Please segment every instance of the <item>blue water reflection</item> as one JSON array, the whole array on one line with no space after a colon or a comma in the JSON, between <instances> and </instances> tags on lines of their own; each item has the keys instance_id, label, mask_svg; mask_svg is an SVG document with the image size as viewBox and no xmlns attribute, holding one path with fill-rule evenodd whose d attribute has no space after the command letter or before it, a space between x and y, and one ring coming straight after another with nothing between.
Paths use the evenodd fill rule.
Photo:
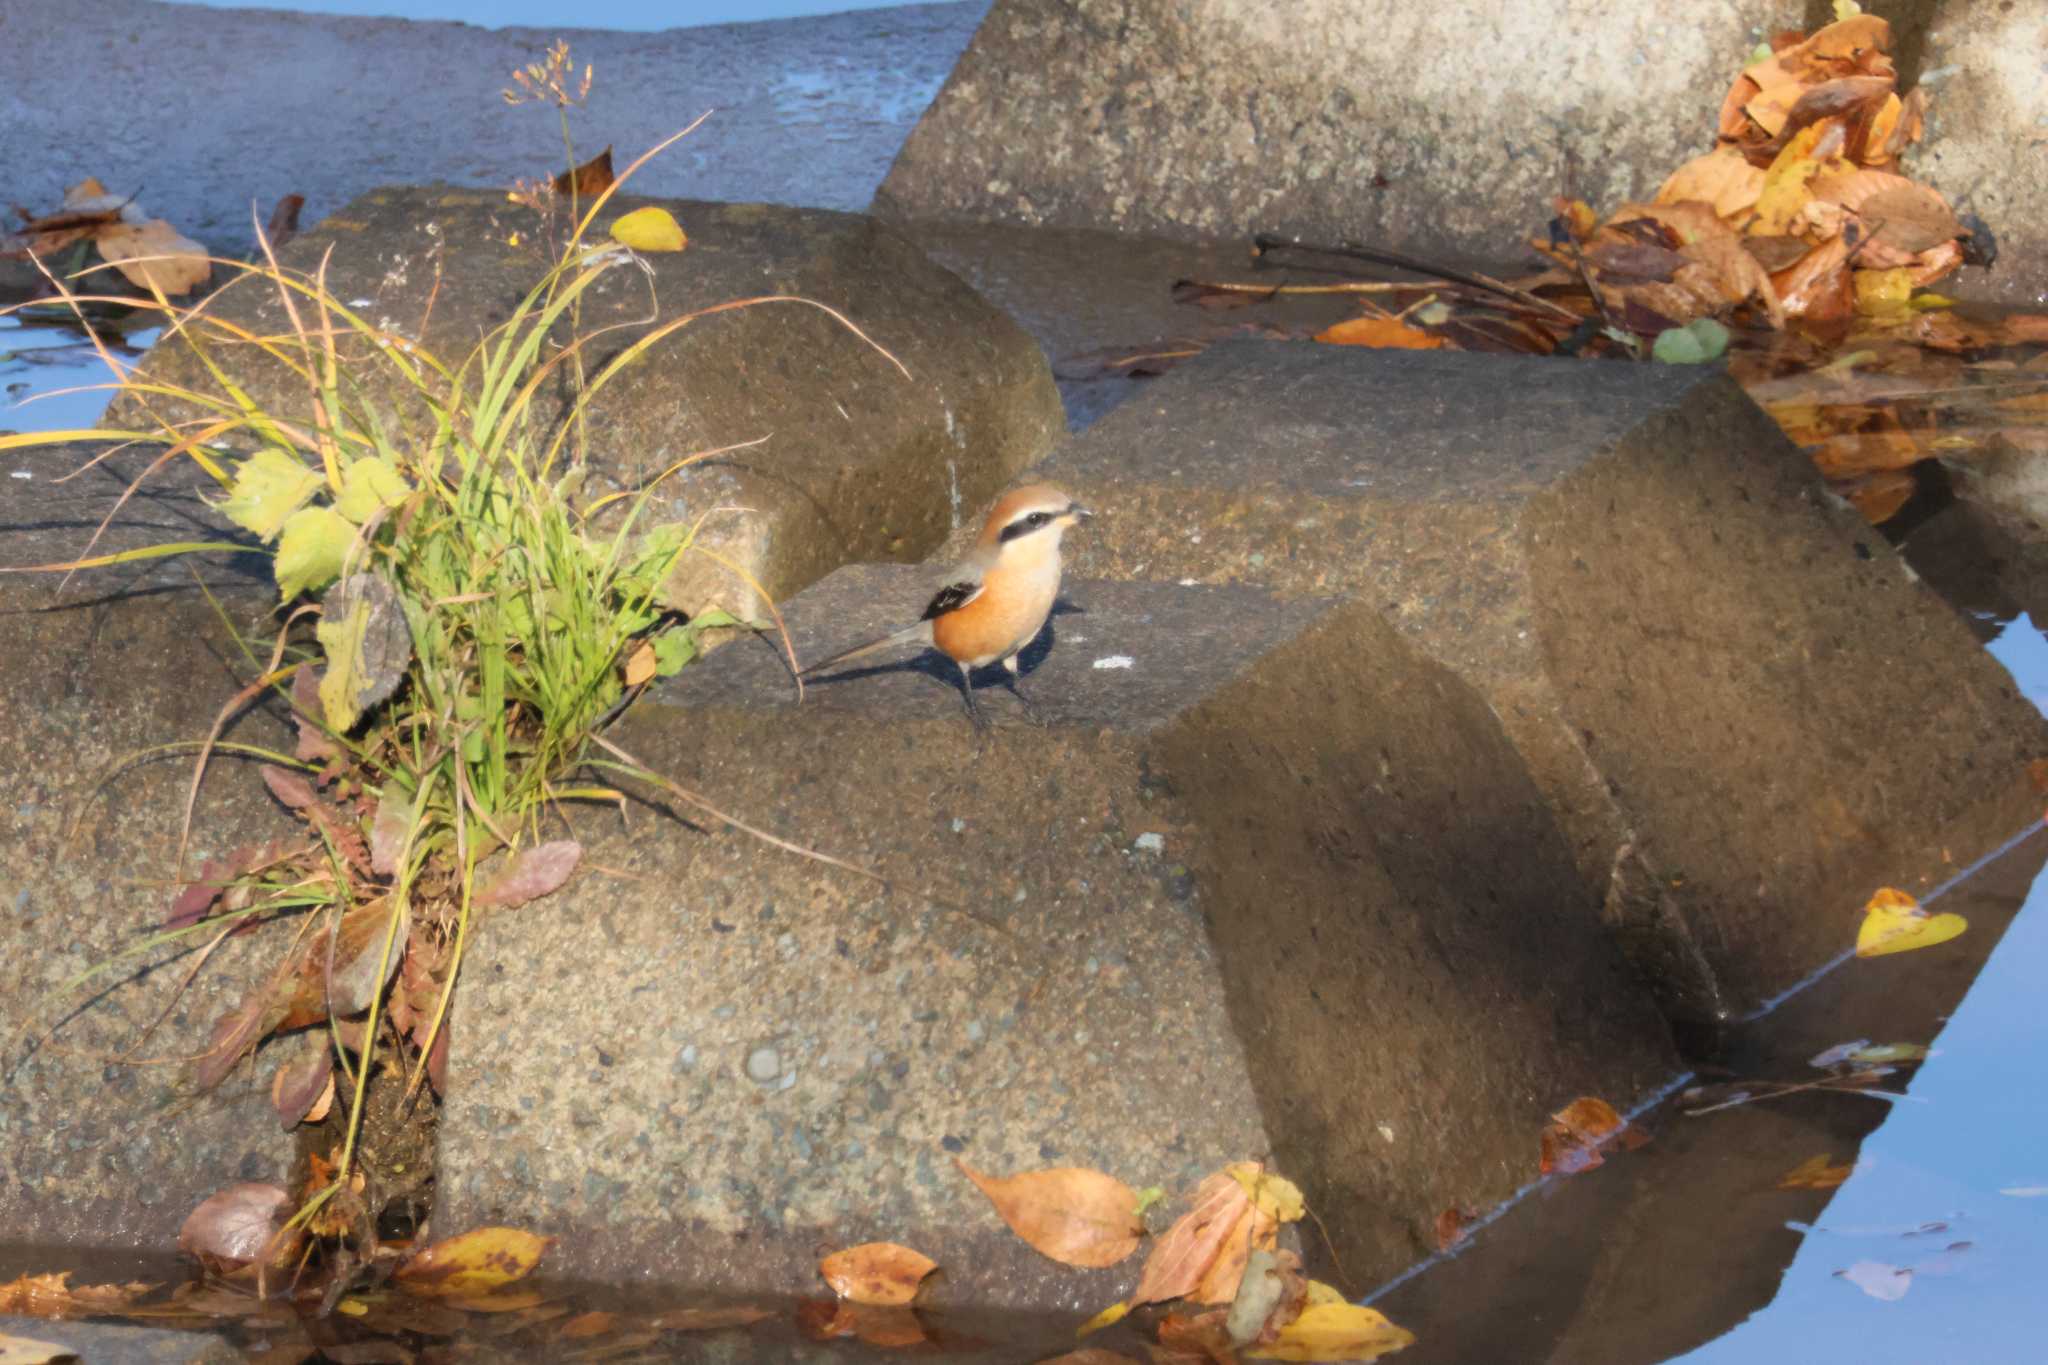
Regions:
<instances>
[{"instance_id":1,"label":"blue water reflection","mask_svg":"<svg viewBox=\"0 0 2048 1365\"><path fill-rule=\"evenodd\" d=\"M1688 1365L1716 1365L1802 1359L1953 1365L2048 1359L2048 1323L2048 1015L2040 1004L2048 966L2048 873L2042 874L1984 969L1931 1045L1935 1052L1912 1079L1911 1093L1863 1143L1855 1169L1800 1247L1770 1305L1718 1339L1677 1359ZM2048 711L2048 638L2023 614L1989 647L2034 704Z\"/></svg>"},{"instance_id":2,"label":"blue water reflection","mask_svg":"<svg viewBox=\"0 0 2048 1365\"><path fill-rule=\"evenodd\" d=\"M801 17L896 6L904 0L583 0L573 5L552 0L341 0L172 0L216 8L265 8L306 13L460 21L491 29L522 27L592 29L644 32L712 24Z\"/></svg>"}]
</instances>

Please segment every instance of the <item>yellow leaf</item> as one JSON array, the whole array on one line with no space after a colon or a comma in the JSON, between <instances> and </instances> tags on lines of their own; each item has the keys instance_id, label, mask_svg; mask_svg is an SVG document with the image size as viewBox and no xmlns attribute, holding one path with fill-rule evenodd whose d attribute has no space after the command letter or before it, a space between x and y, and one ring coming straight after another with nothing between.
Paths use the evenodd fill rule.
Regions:
<instances>
[{"instance_id":1,"label":"yellow leaf","mask_svg":"<svg viewBox=\"0 0 2048 1365\"><path fill-rule=\"evenodd\" d=\"M684 250L687 239L682 228L667 210L652 205L630 212L614 222L610 230L612 238L640 252L672 252Z\"/></svg>"},{"instance_id":2,"label":"yellow leaf","mask_svg":"<svg viewBox=\"0 0 2048 1365\"><path fill-rule=\"evenodd\" d=\"M284 523L275 560L274 569L283 600L289 601L305 591L324 587L339 574L357 529L331 506L306 507L293 514Z\"/></svg>"},{"instance_id":3,"label":"yellow leaf","mask_svg":"<svg viewBox=\"0 0 2048 1365\"><path fill-rule=\"evenodd\" d=\"M364 457L352 462L343 473L341 491L335 502L337 509L350 521L359 525L367 521L379 510L399 506L411 491L404 478L385 460L379 457Z\"/></svg>"},{"instance_id":4,"label":"yellow leaf","mask_svg":"<svg viewBox=\"0 0 2048 1365\"><path fill-rule=\"evenodd\" d=\"M1909 894L1885 887L1875 894L1865 909L1865 918L1859 931L1856 950L1857 957L1869 957L1933 946L1959 936L1967 927L1967 920L1953 912L1929 916Z\"/></svg>"},{"instance_id":5,"label":"yellow leaf","mask_svg":"<svg viewBox=\"0 0 2048 1365\"><path fill-rule=\"evenodd\" d=\"M1908 307L1913 285L1913 269L1906 267L1884 270L1858 270L1853 273L1857 311L1866 315L1901 311Z\"/></svg>"},{"instance_id":6,"label":"yellow leaf","mask_svg":"<svg viewBox=\"0 0 2048 1365\"><path fill-rule=\"evenodd\" d=\"M1750 235L1778 236L1789 233L1794 220L1811 197L1811 184L1823 167L1812 155L1824 130L1823 124L1814 124L1798 133L1778 155L1765 175L1756 204L1757 219L1748 228Z\"/></svg>"},{"instance_id":7,"label":"yellow leaf","mask_svg":"<svg viewBox=\"0 0 2048 1365\"><path fill-rule=\"evenodd\" d=\"M288 518L313 496L323 482L319 473L283 449L267 448L239 462L229 494L216 508L233 522L267 541L277 536Z\"/></svg>"},{"instance_id":8,"label":"yellow leaf","mask_svg":"<svg viewBox=\"0 0 2048 1365\"><path fill-rule=\"evenodd\" d=\"M1123 1319L1130 1312L1131 1305L1129 1301L1120 1301L1102 1310L1084 1323L1076 1331L1076 1338L1082 1338L1110 1326Z\"/></svg>"},{"instance_id":9,"label":"yellow leaf","mask_svg":"<svg viewBox=\"0 0 2048 1365\"><path fill-rule=\"evenodd\" d=\"M1305 1200L1297 1186L1284 1178L1265 1172L1252 1163L1240 1163L1227 1168L1229 1172L1261 1210L1279 1222L1299 1221L1305 1214Z\"/></svg>"},{"instance_id":10,"label":"yellow leaf","mask_svg":"<svg viewBox=\"0 0 2048 1365\"><path fill-rule=\"evenodd\" d=\"M1314 1303L1281 1330L1278 1339L1269 1345L1245 1351L1247 1358L1308 1362L1371 1361L1415 1343L1414 1334L1391 1323L1375 1310L1346 1303L1332 1304Z\"/></svg>"},{"instance_id":11,"label":"yellow leaf","mask_svg":"<svg viewBox=\"0 0 2048 1365\"><path fill-rule=\"evenodd\" d=\"M422 1297L472 1297L488 1293L529 1274L553 1239L509 1227L484 1227L437 1242L400 1266L393 1277L396 1284L407 1293Z\"/></svg>"},{"instance_id":12,"label":"yellow leaf","mask_svg":"<svg viewBox=\"0 0 2048 1365\"><path fill-rule=\"evenodd\" d=\"M1841 22L1853 17L1860 15L1864 13L1858 0L1833 0L1833 11L1836 22Z\"/></svg>"},{"instance_id":13,"label":"yellow leaf","mask_svg":"<svg viewBox=\"0 0 2048 1365\"><path fill-rule=\"evenodd\" d=\"M624 673L626 687L634 687L646 682L654 676L657 670L657 657L654 647L650 642L642 641L626 662Z\"/></svg>"},{"instance_id":14,"label":"yellow leaf","mask_svg":"<svg viewBox=\"0 0 2048 1365\"><path fill-rule=\"evenodd\" d=\"M1311 1280L1307 1284L1306 1304L1310 1306L1323 1305L1340 1305L1348 1302L1343 1293L1327 1283Z\"/></svg>"}]
</instances>

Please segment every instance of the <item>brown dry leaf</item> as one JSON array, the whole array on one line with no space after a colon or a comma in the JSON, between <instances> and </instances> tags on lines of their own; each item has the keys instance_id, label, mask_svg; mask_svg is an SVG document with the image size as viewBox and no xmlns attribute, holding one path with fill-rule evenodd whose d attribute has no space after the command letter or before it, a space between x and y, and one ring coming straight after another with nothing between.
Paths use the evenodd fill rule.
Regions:
<instances>
[{"instance_id":1,"label":"brown dry leaf","mask_svg":"<svg viewBox=\"0 0 2048 1365\"><path fill-rule=\"evenodd\" d=\"M504 1227L484 1227L449 1238L423 1249L399 1267L392 1278L396 1286L419 1297L469 1297L489 1293L530 1273L553 1239L519 1229Z\"/></svg>"},{"instance_id":2,"label":"brown dry leaf","mask_svg":"<svg viewBox=\"0 0 2048 1365\"><path fill-rule=\"evenodd\" d=\"M1237 1357L1229 1337L1226 1310L1218 1309L1197 1315L1169 1314L1159 1324L1157 1334L1160 1345L1185 1357L1218 1365L1235 1365Z\"/></svg>"},{"instance_id":3,"label":"brown dry leaf","mask_svg":"<svg viewBox=\"0 0 2048 1365\"><path fill-rule=\"evenodd\" d=\"M930 1339L914 1309L901 1306L890 1307L863 1305L843 1300L801 1302L796 1313L796 1321L800 1331L812 1340L823 1341L852 1336L869 1345L898 1349L925 1345Z\"/></svg>"},{"instance_id":4,"label":"brown dry leaf","mask_svg":"<svg viewBox=\"0 0 2048 1365\"><path fill-rule=\"evenodd\" d=\"M1446 1251L1464 1240L1469 1233L1470 1226L1477 1216L1476 1210L1463 1206L1454 1206L1441 1211L1435 1222L1435 1233L1436 1243L1440 1251Z\"/></svg>"},{"instance_id":5,"label":"brown dry leaf","mask_svg":"<svg viewBox=\"0 0 2048 1365\"><path fill-rule=\"evenodd\" d=\"M1226 1169L1207 1176L1195 1191L1193 1207L1155 1241L1131 1303L1137 1305L1192 1296L1222 1254L1225 1243L1255 1209L1247 1190Z\"/></svg>"},{"instance_id":6,"label":"brown dry leaf","mask_svg":"<svg viewBox=\"0 0 2048 1365\"><path fill-rule=\"evenodd\" d=\"M771 1310L748 1306L733 1306L722 1308L691 1308L673 1309L657 1314L648 1320L648 1325L669 1331L706 1331L749 1326L776 1316Z\"/></svg>"},{"instance_id":7,"label":"brown dry leaf","mask_svg":"<svg viewBox=\"0 0 2048 1365\"><path fill-rule=\"evenodd\" d=\"M616 1314L606 1311L589 1311L566 1319L555 1329L557 1339L581 1339L603 1335L612 1331L617 1324Z\"/></svg>"},{"instance_id":8,"label":"brown dry leaf","mask_svg":"<svg viewBox=\"0 0 2048 1365\"><path fill-rule=\"evenodd\" d=\"M825 1256L819 1263L819 1272L838 1295L855 1303L879 1306L899 1306L909 1304L916 1296L923 1280L938 1268L934 1261L911 1249L895 1244L878 1242L859 1245Z\"/></svg>"},{"instance_id":9,"label":"brown dry leaf","mask_svg":"<svg viewBox=\"0 0 2048 1365\"><path fill-rule=\"evenodd\" d=\"M1900 471L1887 471L1869 475L1837 487L1835 491L1851 503L1870 525L1876 526L1888 521L1901 510L1917 491L1917 482L1911 474Z\"/></svg>"},{"instance_id":10,"label":"brown dry leaf","mask_svg":"<svg viewBox=\"0 0 2048 1365\"><path fill-rule=\"evenodd\" d=\"M1399 319L1391 317L1360 317L1341 321L1316 334L1314 340L1327 344L1351 345L1383 349L1441 349L1448 345L1443 338L1410 326Z\"/></svg>"},{"instance_id":11,"label":"brown dry leaf","mask_svg":"<svg viewBox=\"0 0 2048 1365\"><path fill-rule=\"evenodd\" d=\"M140 224L113 222L97 230L94 241L101 254L133 283L172 296L186 294L210 278L212 268L203 246L182 236L163 219L153 219Z\"/></svg>"},{"instance_id":12,"label":"brown dry leaf","mask_svg":"<svg viewBox=\"0 0 2048 1365\"><path fill-rule=\"evenodd\" d=\"M1819 1154L1803 1162L1779 1180L1778 1189L1832 1189L1841 1185L1854 1172L1854 1163L1834 1164L1827 1154Z\"/></svg>"},{"instance_id":13,"label":"brown dry leaf","mask_svg":"<svg viewBox=\"0 0 2048 1365\"><path fill-rule=\"evenodd\" d=\"M288 1265L303 1238L300 1229L287 1226L294 1208L290 1194L280 1186L263 1182L242 1182L225 1188L200 1203L183 1222L177 1237L178 1250L216 1267L249 1264L267 1259L272 1265Z\"/></svg>"},{"instance_id":14,"label":"brown dry leaf","mask_svg":"<svg viewBox=\"0 0 2048 1365\"><path fill-rule=\"evenodd\" d=\"M1866 246L1875 244L1912 256L1960 238L1966 230L1942 196L1930 187L1907 181L1900 185L1880 189L1863 197L1856 211L1874 231Z\"/></svg>"},{"instance_id":15,"label":"brown dry leaf","mask_svg":"<svg viewBox=\"0 0 2048 1365\"><path fill-rule=\"evenodd\" d=\"M1684 164L1667 179L1654 197L1655 203L1666 204L1693 201L1706 203L1721 219L1734 219L1750 210L1757 203L1766 176L1762 169L1751 164L1735 146L1725 144Z\"/></svg>"},{"instance_id":16,"label":"brown dry leaf","mask_svg":"<svg viewBox=\"0 0 2048 1365\"><path fill-rule=\"evenodd\" d=\"M1786 317L1806 317L1818 321L1847 317L1854 312L1854 287L1848 262L1849 245L1842 237L1835 237L1817 247L1789 269L1769 276Z\"/></svg>"},{"instance_id":17,"label":"brown dry leaf","mask_svg":"<svg viewBox=\"0 0 2048 1365\"><path fill-rule=\"evenodd\" d=\"M70 1271L39 1275L24 1274L10 1282L0 1283L0 1314L61 1320L97 1314L117 1313L155 1289L155 1285L140 1282L70 1286Z\"/></svg>"},{"instance_id":18,"label":"brown dry leaf","mask_svg":"<svg viewBox=\"0 0 2048 1365\"><path fill-rule=\"evenodd\" d=\"M284 1126L288 1130L309 1119L324 1093L331 1100L333 1091L331 1046L326 1036L309 1035L299 1044L300 1056L279 1066L274 1074L271 1089L271 1100Z\"/></svg>"},{"instance_id":19,"label":"brown dry leaf","mask_svg":"<svg viewBox=\"0 0 2048 1365\"><path fill-rule=\"evenodd\" d=\"M626 662L624 669L624 681L627 688L637 687L653 678L657 670L657 657L651 642L642 641Z\"/></svg>"},{"instance_id":20,"label":"brown dry leaf","mask_svg":"<svg viewBox=\"0 0 2048 1365\"><path fill-rule=\"evenodd\" d=\"M569 171L557 174L552 181L555 192L565 195L573 193L582 198L595 198L613 185L615 179L611 146L607 145L601 153Z\"/></svg>"},{"instance_id":21,"label":"brown dry leaf","mask_svg":"<svg viewBox=\"0 0 2048 1365\"><path fill-rule=\"evenodd\" d=\"M1539 1170L1544 1174L1576 1174L1604 1164L1601 1147L1621 1129L1624 1121L1609 1103L1594 1097L1582 1097L1553 1115L1553 1122L1541 1133Z\"/></svg>"},{"instance_id":22,"label":"brown dry leaf","mask_svg":"<svg viewBox=\"0 0 2048 1365\"><path fill-rule=\"evenodd\" d=\"M955 1159L960 1171L976 1184L1015 1233L1041 1253L1064 1264L1093 1268L1115 1265L1134 1251L1144 1228L1136 1213L1137 1195L1127 1184L1103 1173L1085 1168L1055 1168L1000 1178L985 1175Z\"/></svg>"}]
</instances>

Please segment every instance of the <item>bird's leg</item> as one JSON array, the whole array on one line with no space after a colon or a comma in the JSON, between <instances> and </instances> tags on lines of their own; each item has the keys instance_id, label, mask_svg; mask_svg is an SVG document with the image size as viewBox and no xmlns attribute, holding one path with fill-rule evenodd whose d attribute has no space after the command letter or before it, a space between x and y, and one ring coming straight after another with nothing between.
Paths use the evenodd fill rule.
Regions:
<instances>
[{"instance_id":1,"label":"bird's leg","mask_svg":"<svg viewBox=\"0 0 2048 1365\"><path fill-rule=\"evenodd\" d=\"M958 662L961 690L968 717L973 727L978 731L985 731L988 727L989 723L975 700L970 666L963 662Z\"/></svg>"},{"instance_id":2,"label":"bird's leg","mask_svg":"<svg viewBox=\"0 0 2048 1365\"><path fill-rule=\"evenodd\" d=\"M1005 682L1007 687L1035 718L1038 714L1036 706L1021 689L1021 682L1017 655L1013 654L1003 659L1002 664L1005 671Z\"/></svg>"}]
</instances>

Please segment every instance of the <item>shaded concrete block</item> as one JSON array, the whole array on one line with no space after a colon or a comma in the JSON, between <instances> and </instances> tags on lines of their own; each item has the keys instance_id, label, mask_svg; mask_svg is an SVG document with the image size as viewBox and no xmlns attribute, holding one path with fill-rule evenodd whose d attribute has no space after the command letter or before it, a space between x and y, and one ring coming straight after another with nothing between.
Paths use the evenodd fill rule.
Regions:
<instances>
[{"instance_id":1,"label":"shaded concrete block","mask_svg":"<svg viewBox=\"0 0 2048 1365\"><path fill-rule=\"evenodd\" d=\"M1349 593L1376 606L1411 645L1467 682L1491 705L1569 836L1582 879L1606 892L1604 916L1679 1024L1706 1029L1788 987L1851 943L1854 912L1880 883L1916 888L1996 844L2035 813L2024 764L2048 750L2048 728L1966 630L1871 529L1826 492L1806 461L1731 381L1710 370L1379 352L1309 345L1230 343L1182 367L1057 452L1039 471L1104 513L1071 548L1076 571L1104 576L1260 584L1287 596Z\"/></svg>"},{"instance_id":2,"label":"shaded concrete block","mask_svg":"<svg viewBox=\"0 0 2048 1365\"><path fill-rule=\"evenodd\" d=\"M282 949L262 934L224 941L197 978L180 990L195 961L191 949L155 951L66 996L57 990L69 978L120 953L167 914L178 836L192 774L187 752L121 766L122 760L177 742L202 739L250 669L193 578L193 564L235 627L267 640L265 615L276 602L266 558L131 565L81 574L61 589L58 575L0 575L0 1047L0 1243L167 1248L190 1208L228 1182L287 1179L293 1146L267 1101L268 1070L239 1069L212 1098L193 1102L181 1087L178 1060L204 1051L214 1022ZM0 483L0 564L14 566L74 558L142 458L126 456L61 486L47 476L76 468L91 452L71 448L32 459L13 451L6 464L36 474ZM189 864L291 833L288 821L254 790L246 762L219 757L198 796ZM129 503L97 548L106 553L174 539L211 539L220 529L175 471ZM231 740L277 746L283 730L258 713L228 732Z\"/></svg>"},{"instance_id":3,"label":"shaded concrete block","mask_svg":"<svg viewBox=\"0 0 2048 1365\"><path fill-rule=\"evenodd\" d=\"M734 299L792 294L835 308L903 363L910 377L821 309L785 301L705 317L656 343L591 402L586 428L592 461L584 498L639 486L693 453L759 440L663 482L652 514L656 520L704 521L701 543L743 569L776 601L852 559L919 559L1064 433L1064 417L1046 361L1030 337L891 227L861 216L766 205L664 200L690 236L685 252L648 258L652 274L616 269L583 295L581 328L600 338L587 355L590 372L662 321ZM279 253L284 266L312 271L329 250L328 288L369 322L457 364L546 272L545 233L534 214L495 191L394 187L365 194ZM688 611L718 603L749 619L761 609L746 581L708 557L690 556L672 595ZM305 410L304 382L280 365L246 350L235 355L237 380L259 401L289 414ZM272 335L291 330L277 291L253 279L228 288L208 311ZM143 363L151 377L212 392L204 371L182 343L158 346ZM423 405L388 367L364 366L377 407L431 424ZM564 412L564 385L540 386L534 416L548 432ZM593 241L622 213L654 200L616 200L592 230ZM343 350L366 356L369 343L344 337Z\"/></svg>"},{"instance_id":4,"label":"shaded concrete block","mask_svg":"<svg viewBox=\"0 0 2048 1365\"><path fill-rule=\"evenodd\" d=\"M691 668L626 719L620 743L658 770L772 832L873 869L887 886L726 833L693 833L650 811L578 818L587 871L554 899L482 923L456 1007L436 1220L447 1227L548 1214L568 1272L770 1292L813 1288L819 1251L879 1237L914 1244L945 1266L940 1302L1092 1311L1134 1284L1140 1258L1103 1273L1059 1268L1012 1238L950 1159L1000 1173L1076 1163L1179 1190L1228 1159L1267 1155L1302 1182L1359 1288L1415 1259L1443 1207L1498 1200L1533 1175L1544 1115L1581 1093L1628 1101L1677 1067L1662 1021L1597 926L1563 838L1479 694L1408 646L1369 609L1225 588L1079 581L1024 664L1039 720L990 687L991 732L978 737L936 660L886 661L813 680L800 707L775 647L746 640ZM865 565L840 571L784 606L803 658L817 658L916 613L931 587L924 571Z\"/></svg>"},{"instance_id":5,"label":"shaded concrete block","mask_svg":"<svg viewBox=\"0 0 2048 1365\"><path fill-rule=\"evenodd\" d=\"M68 1358L94 1365L241 1365L249 1356L222 1339L200 1333L95 1322L57 1322L34 1318L0 1316L0 1343L13 1336L65 1348L74 1354ZM45 1359L23 1353L20 1359Z\"/></svg>"}]
</instances>

